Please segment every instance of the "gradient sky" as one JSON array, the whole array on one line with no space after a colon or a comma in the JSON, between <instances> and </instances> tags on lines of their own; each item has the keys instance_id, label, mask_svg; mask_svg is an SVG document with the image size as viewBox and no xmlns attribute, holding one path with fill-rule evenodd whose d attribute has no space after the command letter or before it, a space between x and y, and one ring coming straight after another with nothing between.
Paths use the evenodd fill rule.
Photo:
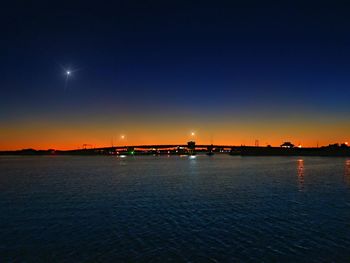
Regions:
<instances>
[{"instance_id":1,"label":"gradient sky","mask_svg":"<svg viewBox=\"0 0 350 263\"><path fill-rule=\"evenodd\" d=\"M59 149L80 148L84 143L96 146L110 146L113 139L114 144L184 143L189 140L191 131L195 131L197 143L210 143L212 137L215 144L253 145L257 138L261 145L277 145L287 140L307 146L325 145L330 143L350 141L349 103L350 93L350 8L332 1L327 4L317 1L270 3L263 1L158 1L131 1L93 2L9 1L1 6L0 65L0 149L5 150L28 148L43 149L52 148ZM64 69L75 70L66 85ZM121 134L127 135L124 142L119 139Z\"/></svg>"}]
</instances>

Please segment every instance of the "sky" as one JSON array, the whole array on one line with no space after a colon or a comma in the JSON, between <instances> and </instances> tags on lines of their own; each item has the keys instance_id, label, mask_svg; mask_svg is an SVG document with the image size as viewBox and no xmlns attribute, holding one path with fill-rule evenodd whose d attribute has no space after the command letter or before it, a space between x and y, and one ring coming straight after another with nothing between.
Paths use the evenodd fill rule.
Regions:
<instances>
[{"instance_id":1,"label":"sky","mask_svg":"<svg viewBox=\"0 0 350 263\"><path fill-rule=\"evenodd\" d=\"M10 150L27 148L44 149L64 149L81 148L84 143L98 147L114 145L161 144L182 144L193 138L198 143L241 145L254 145L256 139L261 146L269 144L276 146L287 140L305 146L327 145L331 143L350 141L349 105L350 91L350 24L349 7L336 1L324 3L320 1L282 1L278 2L252 1L116 1L111 2L95 1L10 1L2 5L0 20L0 150ZM68 80L65 73L71 71Z\"/></svg>"}]
</instances>

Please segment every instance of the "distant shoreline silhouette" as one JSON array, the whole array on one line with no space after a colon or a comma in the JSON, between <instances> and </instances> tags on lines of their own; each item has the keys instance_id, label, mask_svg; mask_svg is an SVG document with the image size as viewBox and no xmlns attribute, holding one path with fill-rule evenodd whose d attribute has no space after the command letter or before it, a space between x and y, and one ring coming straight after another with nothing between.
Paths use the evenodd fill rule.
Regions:
<instances>
[{"instance_id":1,"label":"distant shoreline silhouette","mask_svg":"<svg viewBox=\"0 0 350 263\"><path fill-rule=\"evenodd\" d=\"M44 150L26 149L11 151L0 151L0 155L114 155L118 156L123 155L192 155L198 153L205 153L209 156L216 154L225 154L247 156L341 156L343 157L350 156L350 147L346 144L331 144L327 146L317 147L295 147L295 145L289 142L285 142L279 147L265 146L267 147L257 146L252 146L212 145L197 145L192 141L184 145L145 145L123 146L117 146L97 148L65 150L58 150L52 149Z\"/></svg>"}]
</instances>

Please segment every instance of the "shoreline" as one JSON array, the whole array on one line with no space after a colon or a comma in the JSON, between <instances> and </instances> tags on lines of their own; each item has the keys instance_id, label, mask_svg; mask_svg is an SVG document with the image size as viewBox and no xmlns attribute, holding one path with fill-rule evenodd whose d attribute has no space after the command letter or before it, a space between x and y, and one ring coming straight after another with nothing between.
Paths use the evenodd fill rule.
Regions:
<instances>
[{"instance_id":1,"label":"shoreline","mask_svg":"<svg viewBox=\"0 0 350 263\"><path fill-rule=\"evenodd\" d=\"M227 154L237 156L301 156L350 157L350 147L337 146L329 146L317 148L300 148L296 147L292 148L272 147L243 146L229 147L211 147L206 149L205 147L198 147L198 149L189 149L185 147L179 147L174 149L166 148L162 148L138 149L138 147L111 147L91 149L59 150L55 150L51 149L47 150L43 150L27 149L11 151L0 151L0 156L9 155L41 156L44 155L79 155L83 156L88 155L94 155L131 156L138 155L136 156L163 155L186 155L205 154L209 157L216 154Z\"/></svg>"}]
</instances>

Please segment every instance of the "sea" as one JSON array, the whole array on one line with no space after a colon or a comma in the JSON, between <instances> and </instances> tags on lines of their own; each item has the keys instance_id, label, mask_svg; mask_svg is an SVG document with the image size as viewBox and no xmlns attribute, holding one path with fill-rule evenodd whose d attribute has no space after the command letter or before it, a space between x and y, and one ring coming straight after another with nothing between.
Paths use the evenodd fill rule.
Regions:
<instances>
[{"instance_id":1,"label":"sea","mask_svg":"<svg viewBox=\"0 0 350 263\"><path fill-rule=\"evenodd\" d=\"M246 157L217 154L213 156L201 155L185 156L0 156L0 262L350 262L350 159L337 157Z\"/></svg>"}]
</instances>

